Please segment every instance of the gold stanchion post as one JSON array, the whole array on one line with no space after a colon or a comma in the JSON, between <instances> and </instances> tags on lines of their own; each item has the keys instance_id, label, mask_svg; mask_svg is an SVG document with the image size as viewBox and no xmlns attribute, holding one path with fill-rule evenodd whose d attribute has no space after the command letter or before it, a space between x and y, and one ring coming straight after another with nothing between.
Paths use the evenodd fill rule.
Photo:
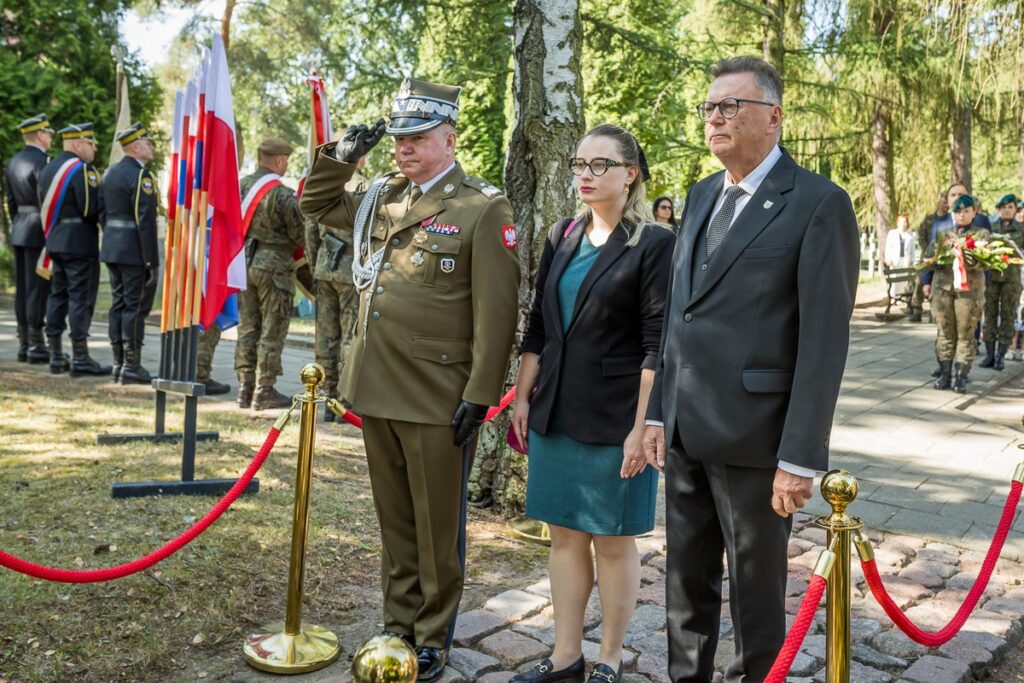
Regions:
<instances>
[{"instance_id":1,"label":"gold stanchion post","mask_svg":"<svg viewBox=\"0 0 1024 683\"><path fill-rule=\"evenodd\" d=\"M853 533L862 529L864 525L859 518L849 516L846 511L858 494L858 482L852 473L844 470L832 470L825 475L820 486L823 497L830 505L833 511L831 515L816 520L816 525L827 530L827 545L835 554L835 561L827 587L826 618L826 683L850 683L851 643L851 546Z\"/></svg>"},{"instance_id":2,"label":"gold stanchion post","mask_svg":"<svg viewBox=\"0 0 1024 683\"><path fill-rule=\"evenodd\" d=\"M302 602L312 469L315 440L316 420L319 405L324 399L318 395L318 388L325 379L324 368L317 364L308 364L301 370L300 377L306 388L306 393L296 398L301 404L300 440L296 479L293 527L287 596L286 618L284 624L272 624L246 638L243 648L243 654L246 661L255 668L269 672L291 674L313 671L327 666L338 658L340 651L337 635L319 625L302 624Z\"/></svg>"}]
</instances>

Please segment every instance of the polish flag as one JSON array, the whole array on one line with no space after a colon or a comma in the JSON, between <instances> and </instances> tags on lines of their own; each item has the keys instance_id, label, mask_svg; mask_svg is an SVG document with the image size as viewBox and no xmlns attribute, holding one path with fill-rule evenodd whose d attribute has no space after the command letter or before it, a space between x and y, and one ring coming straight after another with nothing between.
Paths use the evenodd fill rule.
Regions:
<instances>
[{"instance_id":1,"label":"polish flag","mask_svg":"<svg viewBox=\"0 0 1024 683\"><path fill-rule=\"evenodd\" d=\"M306 173L307 175L314 161L313 156L316 148L332 139L333 133L324 80L317 73L314 68L305 83L311 87L310 127L307 148L307 160ZM304 186L306 174L299 181L297 196L301 197Z\"/></svg>"}]
</instances>

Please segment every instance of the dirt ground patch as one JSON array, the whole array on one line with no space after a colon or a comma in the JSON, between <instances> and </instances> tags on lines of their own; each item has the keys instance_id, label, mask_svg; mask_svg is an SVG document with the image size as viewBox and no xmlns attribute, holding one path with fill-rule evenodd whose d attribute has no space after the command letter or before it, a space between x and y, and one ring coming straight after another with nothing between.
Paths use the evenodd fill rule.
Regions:
<instances>
[{"instance_id":1,"label":"dirt ground patch","mask_svg":"<svg viewBox=\"0 0 1024 683\"><path fill-rule=\"evenodd\" d=\"M216 524L183 550L149 571L106 584L61 584L38 581L0 568L0 678L9 681L140 681L249 680L257 675L240 661L243 635L284 615L298 428L288 426L260 473L261 493L240 499ZM214 497L155 497L114 501L110 496L111 482L179 478L179 446L141 443L97 446L95 434L144 432L152 429L152 391L145 387L121 387L102 379L74 380L20 364L0 363L0 549L41 564L73 569L113 566L142 556L183 532L215 504ZM333 628L348 651L380 630L379 538L359 431L335 424L318 429L304 607L305 619ZM462 609L471 609L500 591L526 584L544 575L547 550L507 537L504 521L484 511L470 510L467 586ZM200 429L219 429L220 442L198 444L197 477L234 477L244 470L278 414L254 415L225 402L206 401L200 407ZM167 429L180 429L179 406L173 401Z\"/></svg>"}]
</instances>

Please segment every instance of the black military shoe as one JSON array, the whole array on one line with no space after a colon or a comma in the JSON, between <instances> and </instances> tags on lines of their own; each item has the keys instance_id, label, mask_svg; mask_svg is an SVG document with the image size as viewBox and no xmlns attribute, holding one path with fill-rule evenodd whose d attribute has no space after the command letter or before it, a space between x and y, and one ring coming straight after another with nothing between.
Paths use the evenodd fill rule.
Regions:
<instances>
[{"instance_id":1,"label":"black military shoe","mask_svg":"<svg viewBox=\"0 0 1024 683\"><path fill-rule=\"evenodd\" d=\"M547 657L530 670L519 674L510 679L510 683L583 683L585 672L585 664L583 656L569 666L560 670L555 670L551 660Z\"/></svg>"},{"instance_id":2,"label":"black military shoe","mask_svg":"<svg viewBox=\"0 0 1024 683\"><path fill-rule=\"evenodd\" d=\"M44 364L49 362L50 358L50 354L46 344L42 329L28 329L28 338L27 361L30 364Z\"/></svg>"},{"instance_id":3,"label":"black military shoe","mask_svg":"<svg viewBox=\"0 0 1024 683\"><path fill-rule=\"evenodd\" d=\"M112 371L112 366L108 365L103 365L91 358L89 353L87 340L72 340L72 347L73 355L71 363L70 372L70 377L91 376L103 376L110 375Z\"/></svg>"},{"instance_id":4,"label":"black military shoe","mask_svg":"<svg viewBox=\"0 0 1024 683\"><path fill-rule=\"evenodd\" d=\"M448 649L442 648L421 647L417 649L417 653L419 668L419 672L416 680L420 683L428 683L441 677L446 665L448 654Z\"/></svg>"},{"instance_id":5,"label":"black military shoe","mask_svg":"<svg viewBox=\"0 0 1024 683\"><path fill-rule=\"evenodd\" d=\"M205 385L205 394L209 396L227 394L230 390L230 386L216 381L211 378L201 381L201 383Z\"/></svg>"},{"instance_id":6,"label":"black military shoe","mask_svg":"<svg viewBox=\"0 0 1024 683\"><path fill-rule=\"evenodd\" d=\"M124 351L124 364L121 369L120 378L120 384L150 384L152 381L152 376L141 364L141 345L134 343L127 346Z\"/></svg>"},{"instance_id":7,"label":"black military shoe","mask_svg":"<svg viewBox=\"0 0 1024 683\"><path fill-rule=\"evenodd\" d=\"M254 388L253 383L241 383L238 392L236 402L240 408L247 409L251 407L253 398Z\"/></svg>"},{"instance_id":8,"label":"black military shoe","mask_svg":"<svg viewBox=\"0 0 1024 683\"><path fill-rule=\"evenodd\" d=\"M951 385L951 371L952 361L940 361L940 373L934 385L934 389L941 390L949 389Z\"/></svg>"},{"instance_id":9,"label":"black military shoe","mask_svg":"<svg viewBox=\"0 0 1024 683\"><path fill-rule=\"evenodd\" d=\"M953 378L952 387L954 392L962 394L965 393L968 380L968 375L969 369L965 364L959 363L953 363Z\"/></svg>"},{"instance_id":10,"label":"black military shoe","mask_svg":"<svg viewBox=\"0 0 1024 683\"><path fill-rule=\"evenodd\" d=\"M18 344L17 357L17 362L28 362L28 350L29 346L28 337L28 324L17 324L17 331Z\"/></svg>"},{"instance_id":11,"label":"black military shoe","mask_svg":"<svg viewBox=\"0 0 1024 683\"><path fill-rule=\"evenodd\" d=\"M48 337L48 346L50 353L50 357L49 361L50 367L51 374L60 374L69 371L70 363L67 357L62 350L62 338L59 336Z\"/></svg>"},{"instance_id":12,"label":"black military shoe","mask_svg":"<svg viewBox=\"0 0 1024 683\"><path fill-rule=\"evenodd\" d=\"M1001 372L1005 366L1005 361L1006 345L997 342L995 346L993 369Z\"/></svg>"},{"instance_id":13,"label":"black military shoe","mask_svg":"<svg viewBox=\"0 0 1024 683\"><path fill-rule=\"evenodd\" d=\"M602 663L595 664L587 683L618 683L621 681L623 666L621 661L617 671L613 671L610 667Z\"/></svg>"},{"instance_id":14,"label":"black military shoe","mask_svg":"<svg viewBox=\"0 0 1024 683\"><path fill-rule=\"evenodd\" d=\"M120 382L120 377L124 364L124 347L122 343L111 343L113 361L112 374L112 378L115 383Z\"/></svg>"},{"instance_id":15,"label":"black military shoe","mask_svg":"<svg viewBox=\"0 0 1024 683\"><path fill-rule=\"evenodd\" d=\"M291 398L279 392L272 386L261 386L257 388L253 396L252 405L253 410L257 410L289 408L292 404Z\"/></svg>"},{"instance_id":16,"label":"black military shoe","mask_svg":"<svg viewBox=\"0 0 1024 683\"><path fill-rule=\"evenodd\" d=\"M979 366L985 368L993 367L995 360L995 343L986 341L984 344L985 346L985 357L980 361Z\"/></svg>"}]
</instances>

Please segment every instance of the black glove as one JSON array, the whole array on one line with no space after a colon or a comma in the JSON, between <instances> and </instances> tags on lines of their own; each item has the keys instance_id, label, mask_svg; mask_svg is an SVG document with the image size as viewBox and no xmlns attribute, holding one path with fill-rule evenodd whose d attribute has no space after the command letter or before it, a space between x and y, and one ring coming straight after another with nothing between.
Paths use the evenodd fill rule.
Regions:
<instances>
[{"instance_id":1,"label":"black glove","mask_svg":"<svg viewBox=\"0 0 1024 683\"><path fill-rule=\"evenodd\" d=\"M146 279L144 284L144 288L148 289L156 286L157 282L157 268L146 268Z\"/></svg>"},{"instance_id":2,"label":"black glove","mask_svg":"<svg viewBox=\"0 0 1024 683\"><path fill-rule=\"evenodd\" d=\"M964 251L964 261L966 266L972 268L976 266L978 262L976 257L974 253L970 251Z\"/></svg>"},{"instance_id":3,"label":"black glove","mask_svg":"<svg viewBox=\"0 0 1024 683\"><path fill-rule=\"evenodd\" d=\"M489 407L462 400L457 408L452 418L451 425L454 430L454 444L461 448L472 438L483 422Z\"/></svg>"},{"instance_id":4,"label":"black glove","mask_svg":"<svg viewBox=\"0 0 1024 683\"><path fill-rule=\"evenodd\" d=\"M343 137L338 142L335 149L335 155L338 160L349 163L354 163L367 154L381 139L385 133L386 123L382 117L371 127L362 124L350 126Z\"/></svg>"}]
</instances>

